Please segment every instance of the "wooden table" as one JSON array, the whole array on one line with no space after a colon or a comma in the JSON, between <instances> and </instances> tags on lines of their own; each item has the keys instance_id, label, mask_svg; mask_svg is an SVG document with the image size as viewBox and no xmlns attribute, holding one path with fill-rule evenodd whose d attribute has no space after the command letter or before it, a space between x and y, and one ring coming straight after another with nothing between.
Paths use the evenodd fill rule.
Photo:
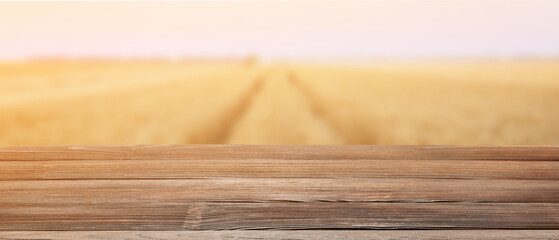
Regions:
<instances>
[{"instance_id":1,"label":"wooden table","mask_svg":"<svg viewBox=\"0 0 559 240\"><path fill-rule=\"evenodd\" d=\"M0 147L0 239L268 239L397 239L402 238L425 239L559 239L559 147L482 147L460 146L369 146L183 145L159 146L16 146Z\"/></svg>"}]
</instances>

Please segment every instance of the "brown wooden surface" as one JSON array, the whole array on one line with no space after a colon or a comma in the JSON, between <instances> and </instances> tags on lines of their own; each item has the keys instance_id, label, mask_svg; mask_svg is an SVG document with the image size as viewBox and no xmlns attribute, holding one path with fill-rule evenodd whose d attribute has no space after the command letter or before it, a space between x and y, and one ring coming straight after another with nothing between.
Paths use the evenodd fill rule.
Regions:
<instances>
[{"instance_id":1,"label":"brown wooden surface","mask_svg":"<svg viewBox=\"0 0 559 240\"><path fill-rule=\"evenodd\" d=\"M77 240L75 239L88 240L125 239L150 240L186 240L184 239L195 240L230 239L255 240L270 239L293 240L321 240L325 239L342 240L361 240L370 239L383 240L406 239L435 240L443 240L456 239L460 240L469 239L512 240L524 240L528 239L549 240L555 240L559 239L559 231L549 230L517 230L513 231L509 230L417 230L395 231L373 230L323 230L301 231L263 230L254 230L250 231L66 231L0 232L0 240L48 240L52 239Z\"/></svg>"},{"instance_id":2,"label":"brown wooden surface","mask_svg":"<svg viewBox=\"0 0 559 240\"><path fill-rule=\"evenodd\" d=\"M217 238L362 239L376 238L385 239L410 238L437 239L522 239L526 238L557 239L559 229L559 147L404 146L294 146L173 145L169 146L12 146L0 147L0 239L97 239L118 238L141 239ZM219 232L208 232L199 230L223 230Z\"/></svg>"}]
</instances>

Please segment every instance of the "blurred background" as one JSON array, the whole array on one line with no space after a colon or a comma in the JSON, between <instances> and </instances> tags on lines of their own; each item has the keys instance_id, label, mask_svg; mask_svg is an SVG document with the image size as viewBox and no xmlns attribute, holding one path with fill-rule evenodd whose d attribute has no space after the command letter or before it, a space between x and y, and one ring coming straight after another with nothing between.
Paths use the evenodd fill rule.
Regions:
<instances>
[{"instance_id":1,"label":"blurred background","mask_svg":"<svg viewBox=\"0 0 559 240\"><path fill-rule=\"evenodd\" d=\"M322 1L96 2L0 2L0 145L29 144L366 144L559 145L559 0L479 0L381 1Z\"/></svg>"}]
</instances>

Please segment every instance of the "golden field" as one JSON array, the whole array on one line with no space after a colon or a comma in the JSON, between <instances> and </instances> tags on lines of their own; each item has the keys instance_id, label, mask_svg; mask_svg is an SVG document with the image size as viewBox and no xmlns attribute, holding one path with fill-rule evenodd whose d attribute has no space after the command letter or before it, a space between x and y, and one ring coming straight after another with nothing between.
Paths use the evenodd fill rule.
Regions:
<instances>
[{"instance_id":1,"label":"golden field","mask_svg":"<svg viewBox=\"0 0 559 240\"><path fill-rule=\"evenodd\" d=\"M122 61L100 60L96 61L52 61L16 63L0 63L0 144L176 144L199 143L264 144L446 144L521 145L559 145L559 62L538 60L493 61L360 62L276 64L248 64L244 62L224 61L220 62L147 60Z\"/></svg>"}]
</instances>

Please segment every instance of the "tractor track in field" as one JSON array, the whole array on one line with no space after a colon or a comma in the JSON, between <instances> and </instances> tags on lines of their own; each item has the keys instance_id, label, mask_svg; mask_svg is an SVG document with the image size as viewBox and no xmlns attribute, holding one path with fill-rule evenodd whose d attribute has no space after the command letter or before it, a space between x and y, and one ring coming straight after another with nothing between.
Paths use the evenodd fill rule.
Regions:
<instances>
[{"instance_id":1,"label":"tractor track in field","mask_svg":"<svg viewBox=\"0 0 559 240\"><path fill-rule=\"evenodd\" d=\"M344 138L344 142L348 142L347 141L346 137L337 125L320 106L319 101L309 88L308 86L301 82L295 73L292 69L287 69L287 78L290 84L301 93L309 104L311 108L313 114L318 118L324 120L333 131L337 133Z\"/></svg>"},{"instance_id":2,"label":"tractor track in field","mask_svg":"<svg viewBox=\"0 0 559 240\"><path fill-rule=\"evenodd\" d=\"M314 119L312 125L324 126L325 131L333 133L329 136L334 136L341 141L336 143L345 143L345 136L341 134L332 122L320 107L316 100L305 86L300 82L292 71L288 68L284 67L281 68L273 68L266 71L256 79L232 109L231 109L224 115L223 119L225 119L219 129L214 129L217 133L213 138L211 143L225 144L231 143L232 139L238 139L238 134L245 130L238 130L243 128L251 128L256 126L247 126L244 121L251 119L255 116L262 117L260 112L255 113L253 108L262 108L262 94L269 95L271 91L275 91L274 84L278 84L278 80L288 88L281 88L292 92L301 97L307 107L303 110L306 112L301 114L312 116L310 119ZM293 115L294 119L280 120L285 121L297 122L299 119ZM263 141L267 143L277 143L268 139ZM293 129L283 129L282 131L290 132ZM277 111L282 111L284 110L281 106ZM281 133L272 133L272 135L277 134L281 135ZM282 103L285 100L277 100ZM285 116L291 116L288 112ZM304 128L304 125L295 127L300 127ZM239 140L232 140L234 142ZM310 123L300 123L304 124Z\"/></svg>"},{"instance_id":3,"label":"tractor track in field","mask_svg":"<svg viewBox=\"0 0 559 240\"><path fill-rule=\"evenodd\" d=\"M287 73L287 78L290 84L302 94L309 103L311 107L311 109L314 115L318 117L318 118L327 119L325 112L320 108L318 102L311 92L309 88L302 83L300 81L292 70L288 70Z\"/></svg>"},{"instance_id":4,"label":"tractor track in field","mask_svg":"<svg viewBox=\"0 0 559 240\"><path fill-rule=\"evenodd\" d=\"M233 109L227 114L226 119L228 119L226 124L224 124L220 130L218 135L213 142L220 144L224 144L230 136L233 129L237 124L237 123L242 117L250 108L251 105L254 98L258 93L261 89L266 79L270 74L271 70L268 70L258 77L256 79Z\"/></svg>"}]
</instances>

